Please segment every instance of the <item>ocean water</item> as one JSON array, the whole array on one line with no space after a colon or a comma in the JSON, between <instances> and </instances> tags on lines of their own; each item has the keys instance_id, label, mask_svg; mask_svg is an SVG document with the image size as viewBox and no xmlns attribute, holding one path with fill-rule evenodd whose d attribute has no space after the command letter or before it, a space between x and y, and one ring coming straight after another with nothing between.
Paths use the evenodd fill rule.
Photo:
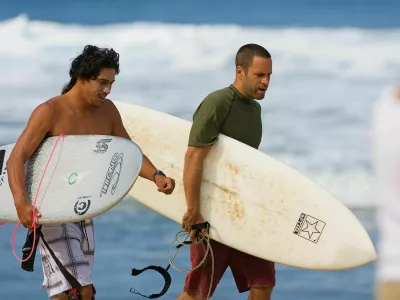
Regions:
<instances>
[{"instance_id":1,"label":"ocean water","mask_svg":"<svg viewBox=\"0 0 400 300\"><path fill-rule=\"evenodd\" d=\"M238 48L245 43L254 42L264 46L272 53L274 66L271 84L266 97L261 103L263 110L264 134L261 150L296 168L331 191L356 213L375 242L379 236L373 216L376 206L370 160L370 118L372 105L383 88L399 80L400 54L400 5L398 1L323 1L309 0L301 2L290 0L274 3L256 0L249 4L237 1L204 1L197 3L186 1L138 1L112 0L58 2L42 0L33 2L25 0L9 1L0 0L0 91L0 145L15 142L35 106L59 93L63 85L67 82L70 59L76 56L86 44L113 47L121 56L121 72L117 77L110 98L153 108L190 120L194 109L209 92L228 85L234 80L234 57ZM181 227L139 205L132 199L126 199L119 206L96 219L97 252L94 273L99 299L106 299L115 293L113 299L141 299L128 291L133 285L145 293L157 292L161 285L161 278L157 286L157 274L144 274L137 278L130 277L130 270L151 264L166 265L168 246ZM277 266L277 286L273 299L331 299L372 300L374 281L373 264L356 269L338 272L315 272ZM0 226L0 283L0 299L46 298L41 286L42 274L38 258L35 273L22 272L11 251L12 225ZM214 299L245 299L232 288L232 275L228 271L220 284ZM164 299L174 299L184 284L184 274L172 271L173 284ZM188 249L178 256L177 265L188 268ZM25 233L22 228L17 235L17 251L22 245Z\"/></svg>"},{"instance_id":2,"label":"ocean water","mask_svg":"<svg viewBox=\"0 0 400 300\"><path fill-rule=\"evenodd\" d=\"M153 271L147 271L136 277L131 276L132 268L141 269L150 265L166 267L168 263L168 248L175 238L175 234L181 230L179 225L151 211L130 199L126 199L118 206L95 220L96 247L93 275L98 293L97 299L145 299L130 292L130 288L136 288L142 293L147 295L160 292L163 285L163 280L160 274ZM351 300L372 300L373 286L373 263L356 269L335 272L303 270L280 265L276 265L276 274L277 284L272 299L298 299L302 300L313 299L334 300L338 299ZM0 231L1 270L0 274L1 290L0 295L2 299L46 299L46 292L40 288L43 278L40 259L38 253L35 262L35 269L33 273L23 271L20 267L20 263L15 259L11 249L11 237L14 227L10 224L6 224ZM214 295L213 299L229 300L234 299L246 299L248 293L238 294L234 285L233 277L228 268ZM172 277L172 284L167 294L158 299L176 299L182 289L186 273L177 272L170 267L170 273ZM369 209L359 209L354 211L376 243L377 230L373 223L373 211ZM174 262L175 266L181 269L189 269L189 247L184 247L179 253ZM23 246L25 234L24 229L20 229L16 238L17 254L21 257L19 249ZM172 251L171 260L175 252Z\"/></svg>"}]
</instances>

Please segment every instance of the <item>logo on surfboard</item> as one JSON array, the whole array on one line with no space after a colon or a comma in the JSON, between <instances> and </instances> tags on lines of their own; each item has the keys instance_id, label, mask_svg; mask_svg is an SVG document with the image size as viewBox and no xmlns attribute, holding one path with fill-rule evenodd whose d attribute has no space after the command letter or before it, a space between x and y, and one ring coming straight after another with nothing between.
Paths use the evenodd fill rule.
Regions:
<instances>
[{"instance_id":1,"label":"logo on surfboard","mask_svg":"<svg viewBox=\"0 0 400 300\"><path fill-rule=\"evenodd\" d=\"M74 212L78 215L82 215L86 214L90 207L91 201L91 199L90 201L91 196L83 196L79 197L74 206Z\"/></svg>"},{"instance_id":2,"label":"logo on surfboard","mask_svg":"<svg viewBox=\"0 0 400 300\"><path fill-rule=\"evenodd\" d=\"M117 187L120 175L122 170L123 160L123 153L115 153L112 158L109 167L107 171L106 176L101 189L100 196L100 198L103 194L107 194L108 191L111 184L111 192L112 196L114 194Z\"/></svg>"},{"instance_id":3,"label":"logo on surfboard","mask_svg":"<svg viewBox=\"0 0 400 300\"><path fill-rule=\"evenodd\" d=\"M0 188L4 183L4 179L7 169L4 165L6 164L4 162L6 150L0 150ZM4 166L4 170L3 168Z\"/></svg>"},{"instance_id":4,"label":"logo on surfboard","mask_svg":"<svg viewBox=\"0 0 400 300\"><path fill-rule=\"evenodd\" d=\"M316 218L311 216L304 213L301 213L301 214L297 222L294 230L293 233L310 241L316 244L317 244L319 240L324 228L325 228L326 223Z\"/></svg>"},{"instance_id":5,"label":"logo on surfboard","mask_svg":"<svg viewBox=\"0 0 400 300\"><path fill-rule=\"evenodd\" d=\"M75 171L74 173L71 173L68 179L69 186L70 185L71 185L75 184L78 179L78 175Z\"/></svg>"},{"instance_id":6,"label":"logo on surfboard","mask_svg":"<svg viewBox=\"0 0 400 300\"><path fill-rule=\"evenodd\" d=\"M66 182L71 186L75 185L76 184L81 183L81 182L86 176L90 174L89 172L83 172L79 173L77 172L73 172L66 176L62 177L61 179Z\"/></svg>"},{"instance_id":7,"label":"logo on surfboard","mask_svg":"<svg viewBox=\"0 0 400 300\"><path fill-rule=\"evenodd\" d=\"M98 141L96 145L97 150L94 150L95 153L105 153L108 149L108 143L112 141L112 139L102 139Z\"/></svg>"}]
</instances>

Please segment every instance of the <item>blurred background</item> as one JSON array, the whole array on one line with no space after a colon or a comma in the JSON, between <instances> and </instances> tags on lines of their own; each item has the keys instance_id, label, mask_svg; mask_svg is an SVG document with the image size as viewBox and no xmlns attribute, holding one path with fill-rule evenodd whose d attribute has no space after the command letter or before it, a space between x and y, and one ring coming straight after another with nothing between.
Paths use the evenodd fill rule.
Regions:
<instances>
[{"instance_id":1,"label":"blurred background","mask_svg":"<svg viewBox=\"0 0 400 300\"><path fill-rule=\"evenodd\" d=\"M258 43L270 51L273 58L273 76L266 98L262 101L264 132L261 150L299 170L332 192L354 211L376 243L378 236L375 214L377 201L374 195L370 145L371 110L382 89L400 81L400 2L396 0L292 0L270 1L205 0L201 1L165 0L72 0L66 1L34 0L0 0L0 145L14 143L24 127L31 112L40 103L60 93L62 86L69 81L69 62L88 44L113 48L120 53L121 72L117 77L109 98L149 107L189 120L198 104L210 92L233 83L235 73L234 58L239 47L247 43ZM136 278L130 276L131 268L142 268L150 264L166 266L168 261L167 250L180 226L127 198L118 206L96 219L97 248L93 275L98 293L97 299L141 299L128 291L133 286L145 294L160 292L163 282L158 273L147 272ZM277 285L272 299L372 300L375 282L374 263L352 270L331 272L309 271L277 265ZM11 241L13 225L0 226L0 299L46 299L47 293L40 287L43 277L38 254L34 273L23 272L12 254ZM234 286L232 275L228 269L215 294L214 299L245 299L247 294L239 295ZM171 270L172 282L170 290L162 299L175 299L183 287L185 274ZM189 268L189 249L183 249L175 262L180 268ZM18 256L25 237L25 230L20 228L16 242Z\"/></svg>"}]
</instances>

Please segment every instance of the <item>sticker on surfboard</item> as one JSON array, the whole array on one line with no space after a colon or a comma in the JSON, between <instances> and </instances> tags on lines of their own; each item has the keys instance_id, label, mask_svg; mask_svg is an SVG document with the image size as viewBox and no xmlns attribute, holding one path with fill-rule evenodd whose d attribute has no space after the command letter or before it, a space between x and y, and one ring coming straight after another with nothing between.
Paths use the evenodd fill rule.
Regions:
<instances>
[{"instance_id":1,"label":"sticker on surfboard","mask_svg":"<svg viewBox=\"0 0 400 300\"><path fill-rule=\"evenodd\" d=\"M0 150L0 187L4 184L5 180L5 176L7 169L6 170L6 165L5 156L6 150Z\"/></svg>"},{"instance_id":2,"label":"sticker on surfboard","mask_svg":"<svg viewBox=\"0 0 400 300\"><path fill-rule=\"evenodd\" d=\"M320 238L325 227L326 223L316 218L311 216L304 213L301 213L301 214L296 224L295 228L293 232L295 234L316 244L317 244Z\"/></svg>"},{"instance_id":3,"label":"sticker on surfboard","mask_svg":"<svg viewBox=\"0 0 400 300\"><path fill-rule=\"evenodd\" d=\"M107 152L108 148L108 142L109 144L112 140L112 138L109 138L105 139L100 139L96 144L96 150L94 150L94 153L102 154L106 152Z\"/></svg>"},{"instance_id":4,"label":"sticker on surfboard","mask_svg":"<svg viewBox=\"0 0 400 300\"><path fill-rule=\"evenodd\" d=\"M74 212L78 215L85 215L89 209L90 208L91 200L92 196L82 196L78 198L74 206Z\"/></svg>"},{"instance_id":5,"label":"sticker on surfboard","mask_svg":"<svg viewBox=\"0 0 400 300\"><path fill-rule=\"evenodd\" d=\"M116 152L111 159L111 161L107 170L106 176L101 189L100 196L107 194L110 186L111 184L111 193L113 196L117 187L122 169L123 163L123 155L122 151L121 153Z\"/></svg>"}]
</instances>

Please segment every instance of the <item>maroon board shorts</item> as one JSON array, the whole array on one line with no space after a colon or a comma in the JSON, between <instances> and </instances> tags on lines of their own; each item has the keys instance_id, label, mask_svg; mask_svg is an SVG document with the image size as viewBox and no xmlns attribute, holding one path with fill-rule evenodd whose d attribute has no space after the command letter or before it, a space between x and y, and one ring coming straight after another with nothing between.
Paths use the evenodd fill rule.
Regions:
<instances>
[{"instance_id":1,"label":"maroon board shorts","mask_svg":"<svg viewBox=\"0 0 400 300\"><path fill-rule=\"evenodd\" d=\"M230 267L239 293L247 292L251 287L271 287L275 286L275 264L271 262L244 253L213 240L209 240L211 245L214 257L214 268L213 283L210 296L212 296L227 267ZM205 298L207 295L210 287L212 272L212 261L210 251L207 259L199 268L188 273L185 283L184 291L191 295L196 295ZM204 258L207 248L207 244L200 243L190 246L190 255L192 268L198 266Z\"/></svg>"}]
</instances>

